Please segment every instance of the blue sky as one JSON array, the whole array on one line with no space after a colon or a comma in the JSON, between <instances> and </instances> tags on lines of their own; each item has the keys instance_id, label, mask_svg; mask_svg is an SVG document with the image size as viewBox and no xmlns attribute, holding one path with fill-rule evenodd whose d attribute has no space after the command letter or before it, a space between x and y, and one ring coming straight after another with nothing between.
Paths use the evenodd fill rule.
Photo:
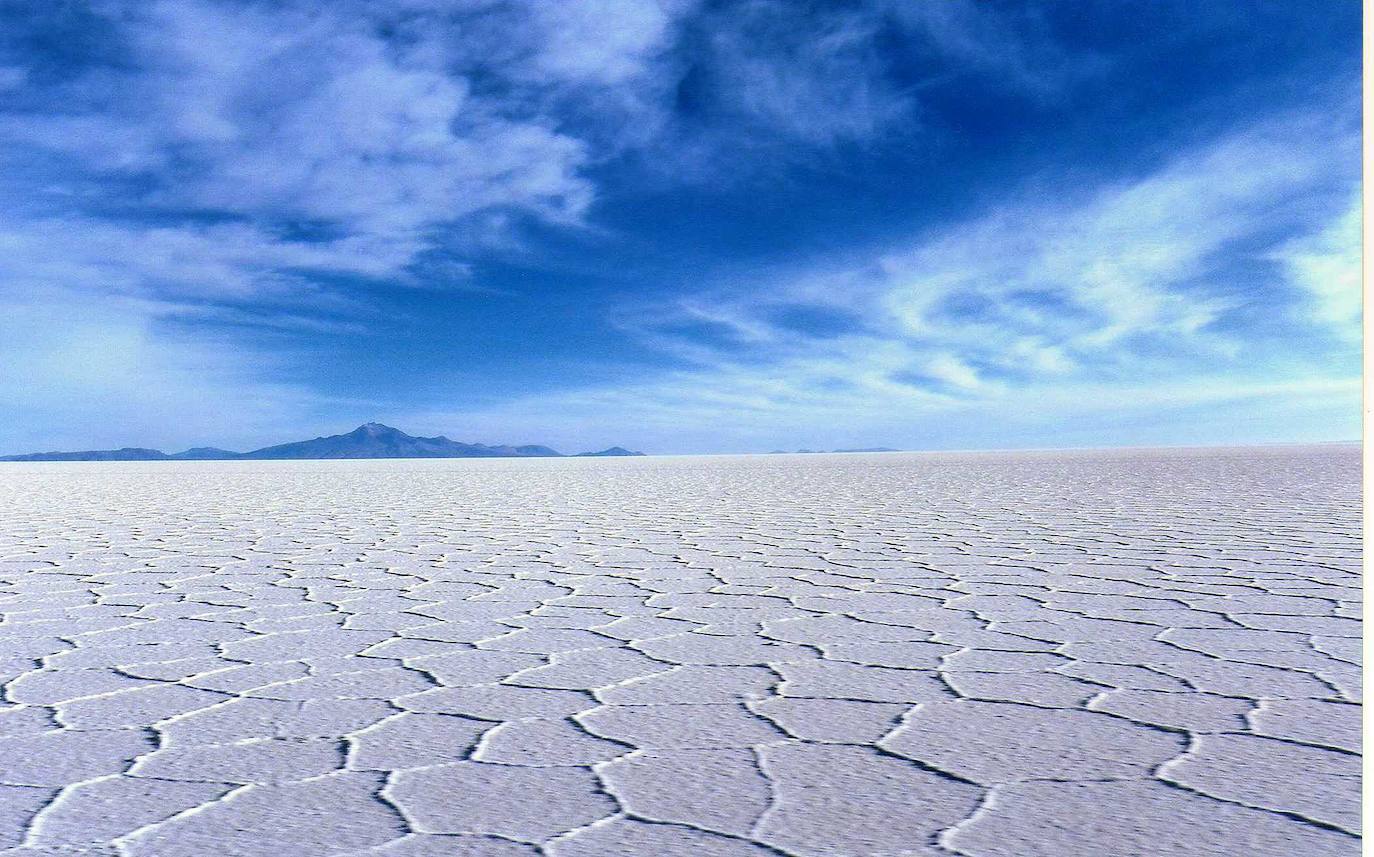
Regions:
<instances>
[{"instance_id":1,"label":"blue sky","mask_svg":"<svg viewBox=\"0 0 1374 857\"><path fill-rule=\"evenodd\" d=\"M0 452L136 445L248 447L345 430L373 418L415 432L483 442L542 442L573 451L617 443L657 452L760 451L801 447L979 448L1337 440L1358 437L1360 358L1360 3L1224 2L708 2L704 0L242 2L94 0L0 5Z\"/></svg>"}]
</instances>

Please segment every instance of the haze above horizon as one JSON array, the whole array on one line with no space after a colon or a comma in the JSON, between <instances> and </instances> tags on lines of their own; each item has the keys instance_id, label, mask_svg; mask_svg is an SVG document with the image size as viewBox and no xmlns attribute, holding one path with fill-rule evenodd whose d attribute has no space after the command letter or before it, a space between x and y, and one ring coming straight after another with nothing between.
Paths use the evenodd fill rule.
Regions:
<instances>
[{"instance_id":1,"label":"haze above horizon","mask_svg":"<svg viewBox=\"0 0 1374 857\"><path fill-rule=\"evenodd\" d=\"M452 437L592 450L612 444L659 453L880 447L946 449L1314 442L1359 437L1361 333L1360 4L1181 3L839 2L616 0L585 4L530 2L119 2L8 5L0 14L0 451L199 446L254 449L289 438L329 435L361 412Z\"/></svg>"}]
</instances>

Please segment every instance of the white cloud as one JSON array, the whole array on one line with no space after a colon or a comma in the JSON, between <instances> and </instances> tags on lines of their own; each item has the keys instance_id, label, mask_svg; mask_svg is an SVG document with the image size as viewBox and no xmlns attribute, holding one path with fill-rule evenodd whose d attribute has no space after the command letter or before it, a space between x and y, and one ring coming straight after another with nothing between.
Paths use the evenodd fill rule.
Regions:
<instances>
[{"instance_id":1,"label":"white cloud","mask_svg":"<svg viewBox=\"0 0 1374 857\"><path fill-rule=\"evenodd\" d=\"M675 23L697 4L693 0L586 0L576 3L532 3L528 11L540 35L529 65L540 74L561 81L591 83L604 86L621 85L650 73L651 67L669 43Z\"/></svg>"},{"instance_id":2,"label":"white cloud","mask_svg":"<svg viewBox=\"0 0 1374 857\"><path fill-rule=\"evenodd\" d=\"M1009 89L1026 91L1042 96L1052 95L1074 77L1091 73L1102 66L1103 59L1081 49L1071 60L1049 36L1039 10L1033 4L1015 9L999 8L974 0L946 0L930 3L891 0L884 9L903 23L909 32L922 34L931 50L952 60L955 67L963 71L991 75Z\"/></svg>"},{"instance_id":3,"label":"white cloud","mask_svg":"<svg viewBox=\"0 0 1374 857\"><path fill-rule=\"evenodd\" d=\"M1317 233L1291 243L1279 255L1294 283L1307 293L1311 317L1345 339L1358 342L1362 335L1362 195L1357 191L1348 208L1324 229Z\"/></svg>"},{"instance_id":4,"label":"white cloud","mask_svg":"<svg viewBox=\"0 0 1374 857\"><path fill-rule=\"evenodd\" d=\"M590 203L591 186L577 174L586 158L582 143L553 131L545 120L504 116L498 104L474 95L466 79L452 76L430 56L381 39L363 17L191 1L153 3L127 19L122 30L133 46L137 68L117 78L118 92L91 105L90 111L46 118L14 117L4 126L10 135L69 152L95 172L156 173L160 180L149 201L164 206L228 212L255 218L319 220L373 236L403 236L495 206L523 209L551 219L576 220Z\"/></svg>"},{"instance_id":5,"label":"white cloud","mask_svg":"<svg viewBox=\"0 0 1374 857\"><path fill-rule=\"evenodd\" d=\"M858 446L946 449L1104 445L1232 444L1342 440L1358 437L1361 382L1357 373L1278 380L1211 372L1184 378L1136 383L1077 383L1004 389L996 398L955 398L892 382L879 367L901 365L902 359L883 361L891 343L868 343L867 359L848 364L841 358L817 358L752 372L738 370L685 372L642 383L518 398L487 407L456 411L416 409L399 412L400 423L476 439L535 438L563 449L614 443L656 452L759 452L777 448L840 448Z\"/></svg>"},{"instance_id":6,"label":"white cloud","mask_svg":"<svg viewBox=\"0 0 1374 857\"><path fill-rule=\"evenodd\" d=\"M509 111L502 99L473 93L472 83L420 43L386 38L374 17L383 8L166 1L100 5L111 42L125 51L118 64L89 66L56 84L33 78L43 108L0 113L0 141L12 166L0 180L0 368L0 405L44 433L31 439L0 431L13 445L258 441L291 435L322 405L307 388L273 382L277 360L245 340L244 329L356 331L359 306L337 283L355 276L400 285L462 282L462 262L433 252L436 236L469 222L478 234L509 212L562 224L580 224L593 196L586 146L537 112ZM5 67L0 84L26 80L24 68Z\"/></svg>"},{"instance_id":7,"label":"white cloud","mask_svg":"<svg viewBox=\"0 0 1374 857\"><path fill-rule=\"evenodd\" d=\"M905 335L919 341L954 343L985 360L1008 367L1023 366L1027 338L1048 340L1057 351L1045 366L1051 368L1091 360L1100 365L1135 356L1132 342L1166 340L1180 358L1227 346L1226 336L1208 328L1247 297L1226 282L1231 246L1274 228L1292 228L1279 208L1294 197L1320 192L1334 149L1293 148L1292 129L1280 124L1234 134L1214 144L1184 151L1152 174L1088 195L1049 191L1009 203L977 222L960 225L912 250L884 256L881 300Z\"/></svg>"},{"instance_id":8,"label":"white cloud","mask_svg":"<svg viewBox=\"0 0 1374 857\"><path fill-rule=\"evenodd\" d=\"M76 231L96 234L111 267L138 270L150 264L139 251L119 250L93 221L106 220L110 232L144 233L185 262L183 290L223 282L237 295L257 281L275 289L268 272L280 257L333 255L323 268L402 278L405 268L426 250L503 244L512 215L583 227L597 193L588 168L630 147L645 147L654 162L684 178L683 161L716 162L725 147L742 169L742 148L762 140L783 141L792 152L844 140L864 140L911 116L916 106L912 90L891 80L873 45L882 27L904 26L933 51L965 55L990 39L1007 56L1018 40L1045 41L974 9L912 17L884 0L807 13L775 0L749 0L725 14L692 0L597 0L581 3L481 0L242 4L204 0L111 1L95 8L117 61L86 66L58 83L34 77L30 108L0 114L0 144L8 144L12 165L0 187L13 230L47 234L57 218L73 218ZM264 252L251 259L216 250L209 238L233 232L191 223L187 215L239 223L230 245L257 244ZM672 119L684 85L695 88L702 127L690 129ZM29 72L20 63L0 68L3 81L24 82ZM289 236L302 227L316 232L314 254ZM27 179L26 153L46 165ZM25 228L19 211L43 212ZM200 266L189 257L197 245L207 254Z\"/></svg>"},{"instance_id":9,"label":"white cloud","mask_svg":"<svg viewBox=\"0 0 1374 857\"><path fill-rule=\"evenodd\" d=\"M983 383L976 370L954 354L941 353L925 361L921 367L925 375L958 388L973 390L979 388Z\"/></svg>"},{"instance_id":10,"label":"white cloud","mask_svg":"<svg viewBox=\"0 0 1374 857\"><path fill-rule=\"evenodd\" d=\"M794 7L776 0L753 0L730 8L710 36L711 60L703 71L734 123L742 123L745 135L762 128L779 131L789 138L819 145L847 139L867 139L915 107L911 96L886 78L875 37L883 18L869 9L837 10L813 19L797 15Z\"/></svg>"},{"instance_id":11,"label":"white cloud","mask_svg":"<svg viewBox=\"0 0 1374 857\"><path fill-rule=\"evenodd\" d=\"M418 241L384 240L366 234L325 241L290 240L245 223L141 225L78 217L18 219L0 215L0 275L14 295L75 288L130 296L147 295L235 299L276 296L309 289L300 272L344 273L376 277L393 275L420 248Z\"/></svg>"},{"instance_id":12,"label":"white cloud","mask_svg":"<svg viewBox=\"0 0 1374 857\"><path fill-rule=\"evenodd\" d=\"M755 449L782 443L801 426L824 436L805 441L812 446L919 443L929 423L987 438L989 425L1003 426L1010 437L1051 437L1130 416L1142 442L1218 441L1275 438L1266 431L1353 433L1358 366L1347 359L1314 363L1307 354L1312 342L1289 331L1278 341L1245 318L1267 312L1283 282L1255 283L1237 274L1264 260L1264 247L1300 231L1348 191L1352 176L1333 165L1352 163L1356 141L1329 133L1325 145L1294 145L1309 134L1309 117L1292 117L1181 151L1152 172L1090 192L1019 195L983 216L875 253L869 263L790 273L743 290L741 284L624 318L630 332L688 362L688 368L652 380L520 402L494 410L495 419L537 423L539 411L569 415L616 414L616 423L637 428L646 443L719 444ZM1348 324L1359 308L1350 277L1358 262L1357 215L1347 214L1337 224L1294 246L1286 258L1297 280L1309 284L1317 317ZM848 316L840 333L778 323L778 310L789 307ZM1181 414L1211 407L1233 415L1211 426L1169 424ZM1257 401L1290 417L1241 431ZM730 334L712 343L690 327L700 321ZM1305 421L1302 402L1322 420Z\"/></svg>"}]
</instances>

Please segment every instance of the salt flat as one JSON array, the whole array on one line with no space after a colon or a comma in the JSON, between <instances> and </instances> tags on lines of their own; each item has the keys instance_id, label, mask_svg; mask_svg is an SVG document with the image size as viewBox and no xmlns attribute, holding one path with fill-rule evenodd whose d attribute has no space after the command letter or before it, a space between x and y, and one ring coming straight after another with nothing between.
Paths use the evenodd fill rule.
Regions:
<instances>
[{"instance_id":1,"label":"salt flat","mask_svg":"<svg viewBox=\"0 0 1374 857\"><path fill-rule=\"evenodd\" d=\"M0 854L150 857L572 855L1356 855L1359 847L1359 451L1351 447L1060 453L327 462L184 462L0 465L0 735Z\"/></svg>"}]
</instances>

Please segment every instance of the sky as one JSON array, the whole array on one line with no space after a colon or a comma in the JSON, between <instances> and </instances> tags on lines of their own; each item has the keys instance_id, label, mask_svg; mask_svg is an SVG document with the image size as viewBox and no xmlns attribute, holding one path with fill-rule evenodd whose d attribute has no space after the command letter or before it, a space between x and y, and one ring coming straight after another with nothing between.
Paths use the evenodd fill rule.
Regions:
<instances>
[{"instance_id":1,"label":"sky","mask_svg":"<svg viewBox=\"0 0 1374 857\"><path fill-rule=\"evenodd\" d=\"M0 453L139 445L174 450L200 444L240 449L348 430L367 420L476 443L545 443L570 452L619 444L660 454L878 446L947 449L1309 442L1358 438L1360 414L1360 3L1247 0L1100 2L708 0L343 0L308 2L58 0L0 5Z\"/></svg>"}]
</instances>

